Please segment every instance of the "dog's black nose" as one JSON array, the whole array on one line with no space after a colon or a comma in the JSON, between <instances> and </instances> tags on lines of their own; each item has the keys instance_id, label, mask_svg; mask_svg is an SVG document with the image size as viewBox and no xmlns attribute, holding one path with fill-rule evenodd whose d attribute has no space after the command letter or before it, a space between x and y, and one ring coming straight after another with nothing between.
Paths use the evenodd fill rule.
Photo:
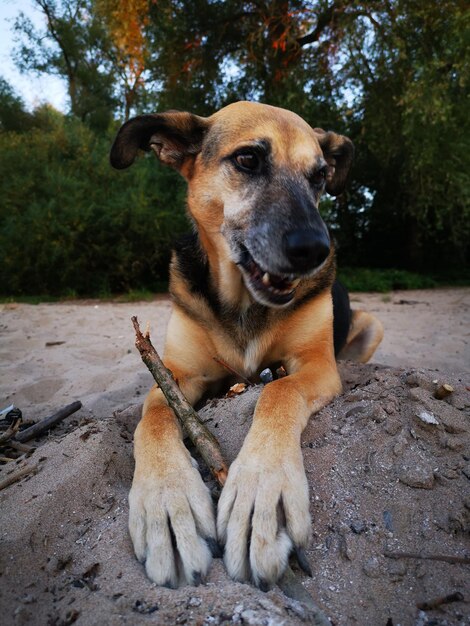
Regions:
<instances>
[{"instance_id":1,"label":"dog's black nose","mask_svg":"<svg viewBox=\"0 0 470 626\"><path fill-rule=\"evenodd\" d=\"M294 269L298 271L308 271L320 266L330 253L330 243L328 235L326 231L322 229L300 229L291 231L284 234L284 250L287 258Z\"/></svg>"}]
</instances>

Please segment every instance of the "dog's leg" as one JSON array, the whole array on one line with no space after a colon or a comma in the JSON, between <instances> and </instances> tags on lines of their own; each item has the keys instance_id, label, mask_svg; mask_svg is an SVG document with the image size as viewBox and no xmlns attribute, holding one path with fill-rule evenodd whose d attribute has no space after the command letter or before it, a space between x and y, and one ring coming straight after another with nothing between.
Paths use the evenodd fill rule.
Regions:
<instances>
[{"instance_id":1,"label":"dog's leg","mask_svg":"<svg viewBox=\"0 0 470 626\"><path fill-rule=\"evenodd\" d=\"M155 385L144 403L143 416L136 430L134 447L135 461L135 473L129 497L129 529L137 558L144 563L148 576L158 584L173 587L184 581L190 584L198 584L207 573L211 560L211 553L217 551L215 523L211 497L183 442L181 430L174 414L168 405L160 389ZM206 355L205 346L210 346L210 341L198 343L198 339L203 340L201 328L191 329L191 323L181 315L174 313L170 322L164 363L171 371L190 403L194 404L204 392L208 383L220 376L217 364Z\"/></svg>"},{"instance_id":2,"label":"dog's leg","mask_svg":"<svg viewBox=\"0 0 470 626\"><path fill-rule=\"evenodd\" d=\"M342 389L330 340L323 349L306 350L286 363L289 376L266 385L257 404L252 426L237 458L231 466L218 506L218 537L225 545L225 564L230 575L237 580L251 579L262 588L266 588L282 575L292 548L305 548L308 544L310 533L309 497L300 444L300 437L311 413L319 410ZM285 528L279 524L279 518L285 518Z\"/></svg>"},{"instance_id":3,"label":"dog's leg","mask_svg":"<svg viewBox=\"0 0 470 626\"><path fill-rule=\"evenodd\" d=\"M352 314L351 326L347 338L346 343L339 354L337 359L346 360L350 360L362 363L366 363L370 359L380 343L383 337L384 331L382 324L376 317L364 311L354 310Z\"/></svg>"},{"instance_id":4,"label":"dog's leg","mask_svg":"<svg viewBox=\"0 0 470 626\"><path fill-rule=\"evenodd\" d=\"M173 587L178 585L179 579L184 578L189 584L196 584L207 572L211 559L210 545L215 545L215 530L211 499L197 469L193 466L190 455L183 442L181 432L173 412L168 406L160 390L155 386L150 393L144 406L144 413L135 433L134 453L136 462L133 482L129 497L130 512L129 519L129 528L137 558L144 563L148 576L158 584ZM183 391L192 402L197 398L197 383L194 379L185 381L183 373L167 362L168 366L177 378Z\"/></svg>"}]
</instances>

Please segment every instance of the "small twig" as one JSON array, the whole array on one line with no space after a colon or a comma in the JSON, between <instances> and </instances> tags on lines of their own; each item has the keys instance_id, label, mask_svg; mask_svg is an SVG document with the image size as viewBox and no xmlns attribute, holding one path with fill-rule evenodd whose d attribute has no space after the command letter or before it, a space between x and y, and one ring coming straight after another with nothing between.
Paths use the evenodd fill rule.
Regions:
<instances>
[{"instance_id":1,"label":"small twig","mask_svg":"<svg viewBox=\"0 0 470 626\"><path fill-rule=\"evenodd\" d=\"M443 399L447 397L451 394L453 393L454 389L450 384L445 383L438 386L434 393L434 397L437 399Z\"/></svg>"},{"instance_id":2,"label":"small twig","mask_svg":"<svg viewBox=\"0 0 470 626\"><path fill-rule=\"evenodd\" d=\"M215 361L231 373L244 381L247 385L247 386L251 386L254 384L242 374L233 368L228 364L224 361L218 357L213 357L214 362Z\"/></svg>"},{"instance_id":3,"label":"small twig","mask_svg":"<svg viewBox=\"0 0 470 626\"><path fill-rule=\"evenodd\" d=\"M470 564L470 557L466 556L464 557L449 555L428 555L417 553L412 553L397 551L395 552L385 551L384 556L388 558L395 559L407 558L412 559L432 560L446 562L452 564Z\"/></svg>"},{"instance_id":4,"label":"small twig","mask_svg":"<svg viewBox=\"0 0 470 626\"><path fill-rule=\"evenodd\" d=\"M21 416L18 416L13 422L0 436L0 445L6 442L14 436L17 432L22 422Z\"/></svg>"},{"instance_id":5,"label":"small twig","mask_svg":"<svg viewBox=\"0 0 470 626\"><path fill-rule=\"evenodd\" d=\"M77 411L82 407L82 403L79 400L66 406L50 416L36 423L32 426L16 434L16 440L22 443L39 436L60 422L64 419Z\"/></svg>"},{"instance_id":6,"label":"small twig","mask_svg":"<svg viewBox=\"0 0 470 626\"><path fill-rule=\"evenodd\" d=\"M454 592L454 593L425 602L417 604L417 608L423 611L430 611L443 605L448 604L454 602L459 602L464 600L463 594L459 592Z\"/></svg>"},{"instance_id":7,"label":"small twig","mask_svg":"<svg viewBox=\"0 0 470 626\"><path fill-rule=\"evenodd\" d=\"M137 317L133 316L132 321L136 334L136 346L140 353L143 361L151 373L177 417L193 443L196 447L214 476L221 485L225 483L228 471L227 466L224 460L217 440L204 425L200 420L197 414L178 386L171 372L166 368L152 344L148 331L143 335L140 329Z\"/></svg>"},{"instance_id":8,"label":"small twig","mask_svg":"<svg viewBox=\"0 0 470 626\"><path fill-rule=\"evenodd\" d=\"M2 481L0 481L0 491L14 483L20 480L24 477L32 473L35 474L37 473L39 468L38 464L34 465L30 465L22 468L16 472L13 473L8 476Z\"/></svg>"},{"instance_id":9,"label":"small twig","mask_svg":"<svg viewBox=\"0 0 470 626\"><path fill-rule=\"evenodd\" d=\"M8 447L18 451L25 453L31 453L35 451L37 447L27 445L14 440L9 440L7 446Z\"/></svg>"},{"instance_id":10,"label":"small twig","mask_svg":"<svg viewBox=\"0 0 470 626\"><path fill-rule=\"evenodd\" d=\"M0 462L3 463L8 463L14 461L18 460L17 459L13 457L0 456Z\"/></svg>"}]
</instances>

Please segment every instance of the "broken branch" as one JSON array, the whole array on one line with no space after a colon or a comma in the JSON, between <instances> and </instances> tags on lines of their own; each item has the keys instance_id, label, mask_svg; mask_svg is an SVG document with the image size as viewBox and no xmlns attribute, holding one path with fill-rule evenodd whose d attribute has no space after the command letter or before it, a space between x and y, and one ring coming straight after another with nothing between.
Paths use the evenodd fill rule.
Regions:
<instances>
[{"instance_id":1,"label":"broken branch","mask_svg":"<svg viewBox=\"0 0 470 626\"><path fill-rule=\"evenodd\" d=\"M6 442L14 436L18 431L21 424L22 420L21 416L18 416L8 428L8 429L3 432L0 436L0 445Z\"/></svg>"},{"instance_id":2,"label":"broken branch","mask_svg":"<svg viewBox=\"0 0 470 626\"><path fill-rule=\"evenodd\" d=\"M233 368L228 364L224 361L218 357L213 357L213 360L219 364L232 374L243 380L246 384L248 386L252 386L252 383L242 374Z\"/></svg>"},{"instance_id":3,"label":"broken branch","mask_svg":"<svg viewBox=\"0 0 470 626\"><path fill-rule=\"evenodd\" d=\"M7 447L20 452L25 453L31 453L35 451L37 447L26 445L14 440L9 440L11 441L8 441Z\"/></svg>"},{"instance_id":4,"label":"broken branch","mask_svg":"<svg viewBox=\"0 0 470 626\"><path fill-rule=\"evenodd\" d=\"M217 440L204 425L200 420L197 414L178 386L172 374L164 365L151 342L148 331L143 335L140 329L137 317L133 316L132 321L136 335L136 346L140 353L143 361L151 373L182 426L197 449L219 484L223 486L226 480L228 469L223 457Z\"/></svg>"},{"instance_id":5,"label":"broken branch","mask_svg":"<svg viewBox=\"0 0 470 626\"><path fill-rule=\"evenodd\" d=\"M449 384L446 383L439 385L434 394L435 399L443 399L449 396L454 390L454 388Z\"/></svg>"},{"instance_id":6,"label":"broken branch","mask_svg":"<svg viewBox=\"0 0 470 626\"><path fill-rule=\"evenodd\" d=\"M16 472L9 475L2 481L0 481L0 491L23 478L24 477L32 473L37 474L39 467L36 463L36 465L26 466Z\"/></svg>"},{"instance_id":7,"label":"broken branch","mask_svg":"<svg viewBox=\"0 0 470 626\"><path fill-rule=\"evenodd\" d=\"M40 435L51 428L64 419L80 409L82 405L80 401L76 401L66 406L50 416L36 423L32 426L18 433L15 438L21 443L23 443Z\"/></svg>"},{"instance_id":8,"label":"broken branch","mask_svg":"<svg viewBox=\"0 0 470 626\"><path fill-rule=\"evenodd\" d=\"M417 608L423 611L430 611L435 609L443 605L455 602L459 602L464 600L463 594L459 592L454 592L454 593L428 601L417 604Z\"/></svg>"},{"instance_id":9,"label":"broken branch","mask_svg":"<svg viewBox=\"0 0 470 626\"><path fill-rule=\"evenodd\" d=\"M449 555L428 555L417 553L412 553L397 551L395 552L385 551L384 556L388 558L397 559L405 558L414 559L433 560L445 562L453 564L470 564L470 557L466 556L464 557Z\"/></svg>"}]
</instances>

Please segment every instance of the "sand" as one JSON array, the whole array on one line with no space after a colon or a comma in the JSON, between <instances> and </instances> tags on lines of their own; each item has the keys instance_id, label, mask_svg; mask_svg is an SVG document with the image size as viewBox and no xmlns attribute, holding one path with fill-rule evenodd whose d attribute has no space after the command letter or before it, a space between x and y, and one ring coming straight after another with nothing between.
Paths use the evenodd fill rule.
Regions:
<instances>
[{"instance_id":1,"label":"sand","mask_svg":"<svg viewBox=\"0 0 470 626\"><path fill-rule=\"evenodd\" d=\"M134 333L130 318L137 315L143 327L149 321L156 350L161 350L172 305L168 297L160 297L152 302L124 303L91 301L33 305L19 304L0 305L0 408L10 404L18 405L27 417L38 418L74 400L81 400L84 406L82 413L97 417L111 415L114 410L141 401L152 383L134 347ZM373 358L373 362L402 367L423 367L459 371L470 367L470 288L394 292L390 295L376 294L352 294L352 306L375 313L386 327L384 340Z\"/></svg>"},{"instance_id":2,"label":"sand","mask_svg":"<svg viewBox=\"0 0 470 626\"><path fill-rule=\"evenodd\" d=\"M137 315L143 326L149 320L154 344L161 351L171 308L169 298L161 297L150 303L82 302L32 305L10 304L0 306L0 410L11 403L21 408L25 419L40 419L73 400L81 400L83 408L38 443L39 447L31 457L0 468L0 479L19 467L37 462L40 472L0 492L2 598L0 608L5 624L201 624L313 624L309 609L275 589L266 594L227 579L220 561L215 561L206 586L169 591L153 587L134 558L126 530L128 490L132 476L132 435L143 398L152 382L135 349L131 315ZM468 416L470 289L445 289L374 294L354 294L353 305L376 313L385 325L385 339L373 359L377 365L343 367L345 394L324 411L304 435L304 458L312 493L315 534L309 553L315 578L302 581L332 624L426 625L469 624L468 566L434 562L384 559L384 548L470 555L468 539L470 505ZM466 599L431 612L418 611L416 602L459 591ZM433 379L450 381L458 391L451 400L437 401L432 398ZM233 428L233 418L228 430L238 436L226 444L228 458L233 456L243 436L243 427ZM416 412L434 411L440 424L433 428L416 421ZM233 415L225 405L214 406L219 415ZM342 458L342 470L334 461Z\"/></svg>"}]
</instances>

